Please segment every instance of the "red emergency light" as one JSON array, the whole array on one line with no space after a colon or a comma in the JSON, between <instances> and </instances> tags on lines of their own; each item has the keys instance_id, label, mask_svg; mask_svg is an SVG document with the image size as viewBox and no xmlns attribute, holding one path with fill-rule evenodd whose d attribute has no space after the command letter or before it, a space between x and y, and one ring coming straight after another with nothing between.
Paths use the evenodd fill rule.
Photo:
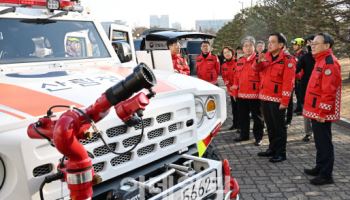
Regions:
<instances>
[{"instance_id":1,"label":"red emergency light","mask_svg":"<svg viewBox=\"0 0 350 200\"><path fill-rule=\"evenodd\" d=\"M23 6L36 7L46 7L49 9L65 9L73 7L76 3L76 1L68 0L0 0L0 4L7 4ZM54 5L58 5L57 6L56 8L51 7Z\"/></svg>"}]
</instances>

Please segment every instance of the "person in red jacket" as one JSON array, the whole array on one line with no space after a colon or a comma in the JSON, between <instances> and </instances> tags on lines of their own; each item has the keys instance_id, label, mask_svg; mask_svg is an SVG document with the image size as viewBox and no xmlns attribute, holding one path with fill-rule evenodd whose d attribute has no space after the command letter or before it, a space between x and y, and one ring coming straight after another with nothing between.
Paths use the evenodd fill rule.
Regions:
<instances>
[{"instance_id":1,"label":"person in red jacket","mask_svg":"<svg viewBox=\"0 0 350 200\"><path fill-rule=\"evenodd\" d=\"M286 112L290 99L293 88L295 76L295 67L296 63L295 59L283 50L286 45L286 37L281 33L274 33L269 36L268 45L268 53L259 55L258 58L257 65L254 66L255 70L260 71L263 73L259 97L261 101L264 118L267 128L269 140L269 148L264 152L259 152L257 156L272 157L269 161L274 163L286 160L287 128L285 122Z\"/></svg>"},{"instance_id":2,"label":"person in red jacket","mask_svg":"<svg viewBox=\"0 0 350 200\"><path fill-rule=\"evenodd\" d=\"M232 112L232 125L229 129L231 130L238 129L238 111L237 102L234 100L233 95L232 84L231 77L233 77L235 72L234 70L236 61L234 57L234 50L230 47L227 46L223 48L222 52L223 58L224 56L224 61L221 67L221 74L228 93L230 95Z\"/></svg>"},{"instance_id":3,"label":"person in red jacket","mask_svg":"<svg viewBox=\"0 0 350 200\"><path fill-rule=\"evenodd\" d=\"M172 60L173 64L174 71L181 74L189 75L190 73L190 69L185 58L182 57L180 53L180 43L176 40L178 39L171 39L166 42L171 53Z\"/></svg>"},{"instance_id":4,"label":"person in red jacket","mask_svg":"<svg viewBox=\"0 0 350 200\"><path fill-rule=\"evenodd\" d=\"M260 81L260 74L253 69L253 65L255 65L256 61L255 44L255 40L252 36L247 36L242 40L242 44L244 56L237 61L236 66L234 79L233 84L234 91L233 92L234 97L236 97L238 102L238 108L240 116L239 120L240 128L240 136L234 140L238 142L249 140L250 124L250 113L254 121L253 132L255 139L255 145L260 146L262 141L263 133L263 122L262 115L260 109L259 91Z\"/></svg>"},{"instance_id":5,"label":"person in red jacket","mask_svg":"<svg viewBox=\"0 0 350 200\"><path fill-rule=\"evenodd\" d=\"M332 122L339 120L340 116L341 98L341 70L340 65L337 59L333 54L332 49L334 42L331 36L326 33L318 33L311 44L313 57L315 58L315 66L312 72L307 88L304 103L303 115L311 120L316 150L316 166L311 169L304 169L304 172L309 175L316 176L315 178L310 180L310 183L314 185L321 185L334 183L333 182L332 174L334 162L334 150L332 142L332 133L331 128Z\"/></svg>"},{"instance_id":6,"label":"person in red jacket","mask_svg":"<svg viewBox=\"0 0 350 200\"><path fill-rule=\"evenodd\" d=\"M196 59L196 64L197 74L198 78L204 80L213 84L217 85L217 79L219 74L220 68L219 60L218 60L217 56L212 54L211 51L210 43L207 41L202 41L201 44L201 53Z\"/></svg>"}]
</instances>

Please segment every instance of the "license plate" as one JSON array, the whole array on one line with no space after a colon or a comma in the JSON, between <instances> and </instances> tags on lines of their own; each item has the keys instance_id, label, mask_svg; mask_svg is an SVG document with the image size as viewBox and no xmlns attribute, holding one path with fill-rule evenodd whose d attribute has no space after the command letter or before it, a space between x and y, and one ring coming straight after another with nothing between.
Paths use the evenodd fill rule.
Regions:
<instances>
[{"instance_id":1,"label":"license plate","mask_svg":"<svg viewBox=\"0 0 350 200\"><path fill-rule=\"evenodd\" d=\"M199 200L204 198L211 194L216 192L217 188L217 178L216 171L213 171L208 174L195 180L195 181L189 183L181 189L169 195L166 199L169 200Z\"/></svg>"}]
</instances>

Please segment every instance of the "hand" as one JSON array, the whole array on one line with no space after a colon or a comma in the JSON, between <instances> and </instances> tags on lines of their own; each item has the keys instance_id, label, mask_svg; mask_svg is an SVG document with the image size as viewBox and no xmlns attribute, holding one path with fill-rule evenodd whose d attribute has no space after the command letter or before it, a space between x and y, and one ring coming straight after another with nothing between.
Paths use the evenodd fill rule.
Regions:
<instances>
[{"instance_id":1,"label":"hand","mask_svg":"<svg viewBox=\"0 0 350 200\"><path fill-rule=\"evenodd\" d=\"M233 97L233 99L236 103L237 102L237 98L235 97Z\"/></svg>"},{"instance_id":2,"label":"hand","mask_svg":"<svg viewBox=\"0 0 350 200\"><path fill-rule=\"evenodd\" d=\"M280 104L279 109L279 110L283 110L288 108L289 107L282 104Z\"/></svg>"},{"instance_id":3,"label":"hand","mask_svg":"<svg viewBox=\"0 0 350 200\"><path fill-rule=\"evenodd\" d=\"M258 58L258 63L267 61L264 53L259 53Z\"/></svg>"},{"instance_id":4,"label":"hand","mask_svg":"<svg viewBox=\"0 0 350 200\"><path fill-rule=\"evenodd\" d=\"M230 91L233 91L234 89L234 87L232 85L230 88Z\"/></svg>"},{"instance_id":5,"label":"hand","mask_svg":"<svg viewBox=\"0 0 350 200\"><path fill-rule=\"evenodd\" d=\"M318 117L316 120L321 123L325 123L325 118Z\"/></svg>"}]
</instances>

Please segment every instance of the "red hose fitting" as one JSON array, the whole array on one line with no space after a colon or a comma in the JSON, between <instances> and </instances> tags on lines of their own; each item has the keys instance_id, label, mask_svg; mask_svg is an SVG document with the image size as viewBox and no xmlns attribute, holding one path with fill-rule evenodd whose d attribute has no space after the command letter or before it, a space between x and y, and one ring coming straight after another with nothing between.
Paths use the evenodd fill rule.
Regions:
<instances>
[{"instance_id":1,"label":"red hose fitting","mask_svg":"<svg viewBox=\"0 0 350 200\"><path fill-rule=\"evenodd\" d=\"M63 171L65 175L65 179L68 184L69 189L71 198L76 200L87 199L91 198L93 193L92 188L92 182L94 174L91 160L87 152L76 136L79 133L81 125L81 116L77 112L71 111L67 111L59 118L56 124L54 129L53 140L56 147L59 152L66 156L68 160L65 163Z\"/></svg>"}]
</instances>

